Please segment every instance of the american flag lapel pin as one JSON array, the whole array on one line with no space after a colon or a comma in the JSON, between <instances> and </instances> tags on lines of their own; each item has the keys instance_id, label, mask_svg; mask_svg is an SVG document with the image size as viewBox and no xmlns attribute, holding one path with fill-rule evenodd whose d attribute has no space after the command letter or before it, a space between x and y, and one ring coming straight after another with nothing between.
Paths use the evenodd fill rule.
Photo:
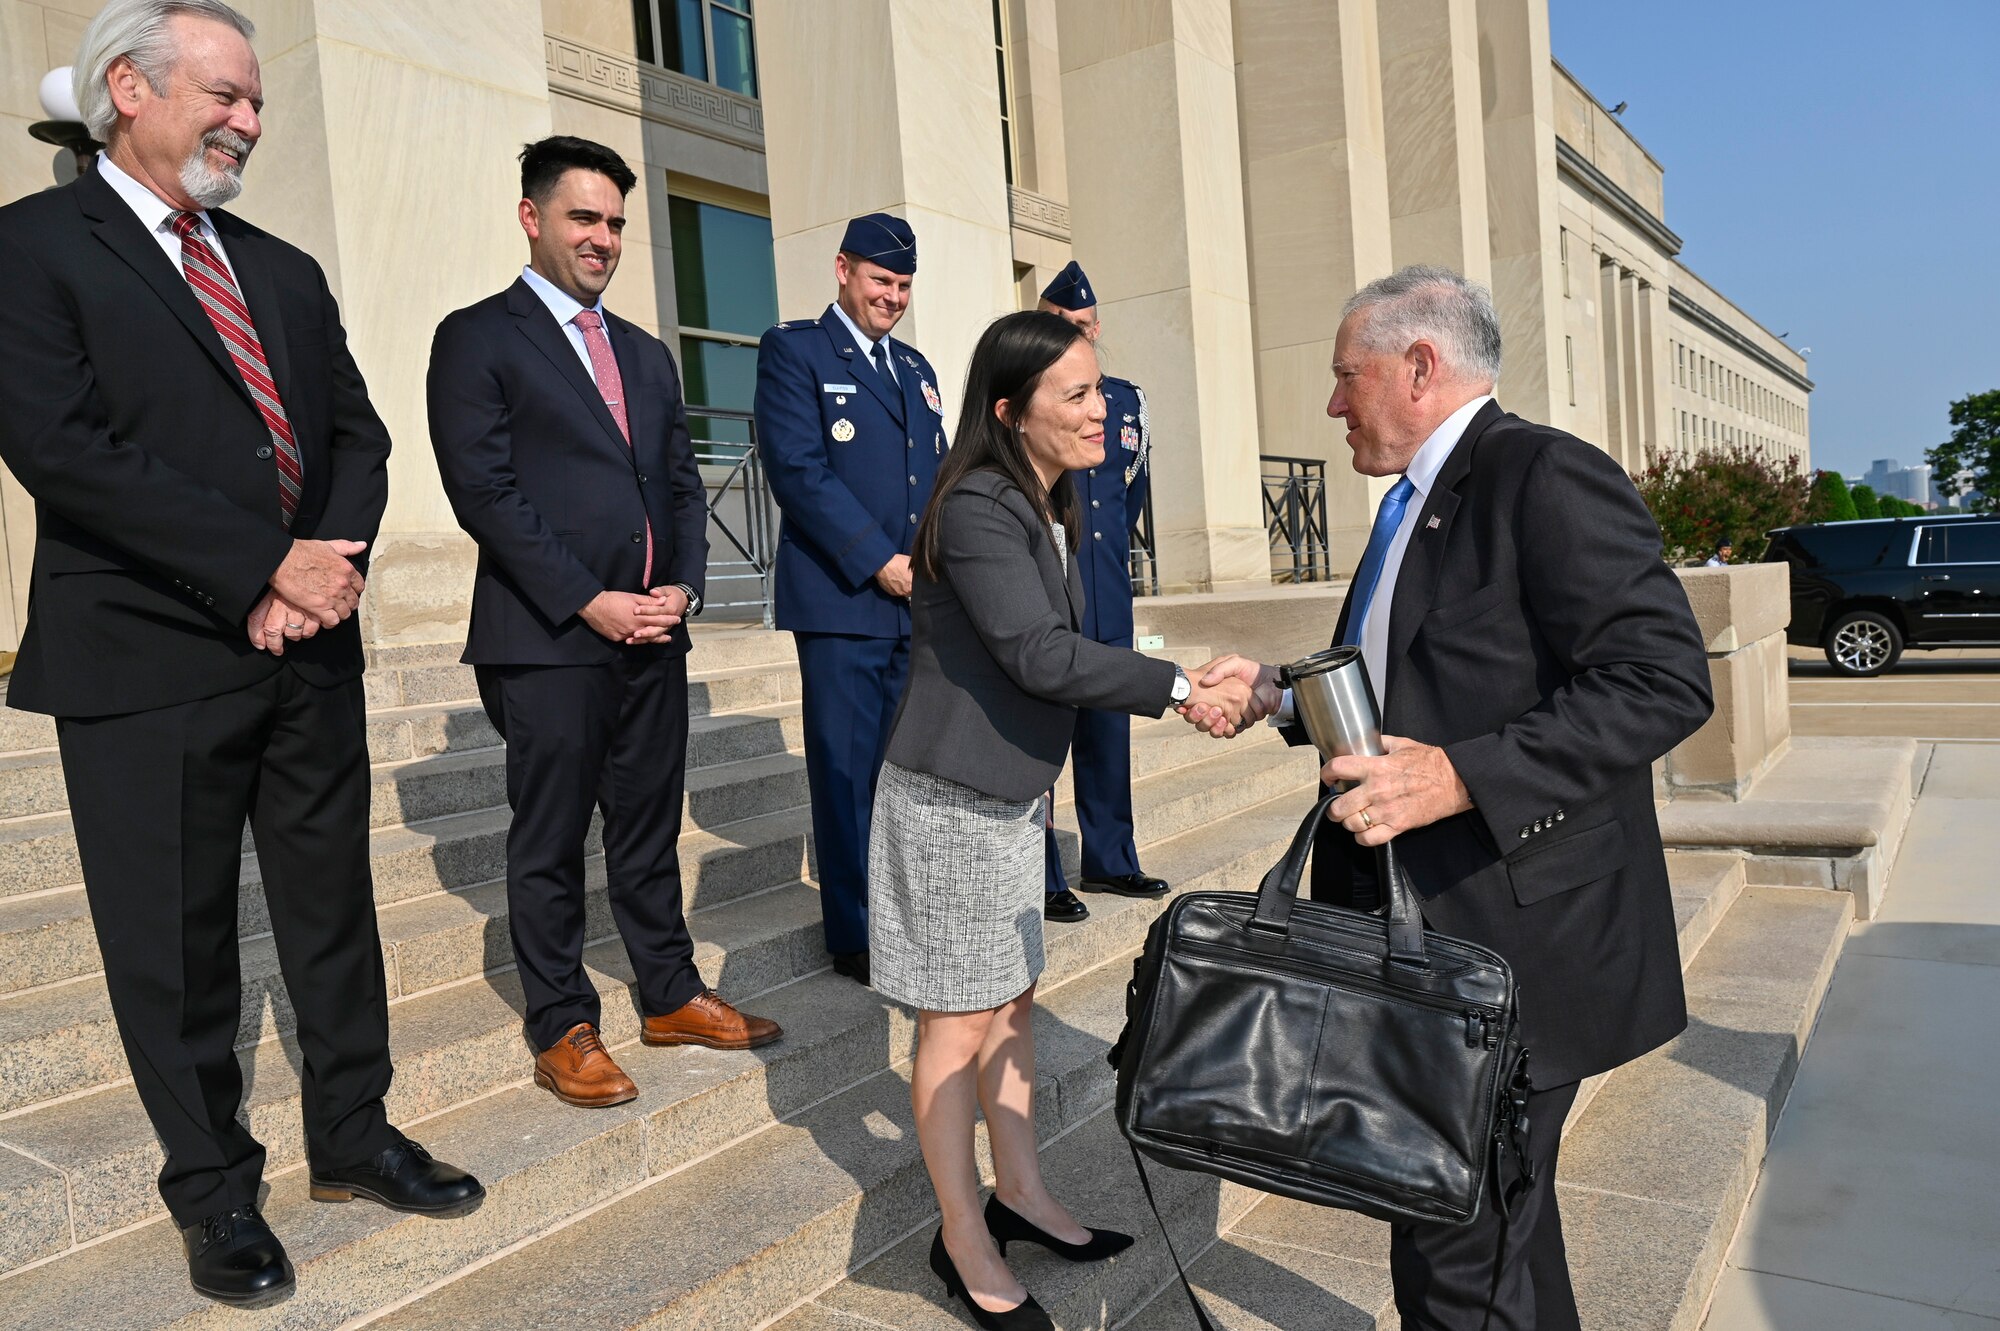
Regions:
<instances>
[{"instance_id":1,"label":"american flag lapel pin","mask_svg":"<svg viewBox=\"0 0 2000 1331\"><path fill-rule=\"evenodd\" d=\"M1427 530L1436 530L1441 526L1439 516L1432 515L1426 524Z\"/></svg>"}]
</instances>

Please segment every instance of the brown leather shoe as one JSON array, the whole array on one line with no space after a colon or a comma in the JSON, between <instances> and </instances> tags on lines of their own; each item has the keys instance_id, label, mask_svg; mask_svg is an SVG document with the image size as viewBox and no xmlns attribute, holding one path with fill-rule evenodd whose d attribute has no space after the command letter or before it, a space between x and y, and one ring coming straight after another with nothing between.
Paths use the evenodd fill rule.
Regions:
<instances>
[{"instance_id":1,"label":"brown leather shoe","mask_svg":"<svg viewBox=\"0 0 2000 1331\"><path fill-rule=\"evenodd\" d=\"M766 1045L780 1038L782 1031L774 1021L741 1013L709 988L672 1013L644 1018L641 1040L649 1046L694 1044L723 1050L744 1050Z\"/></svg>"},{"instance_id":2,"label":"brown leather shoe","mask_svg":"<svg viewBox=\"0 0 2000 1331\"><path fill-rule=\"evenodd\" d=\"M537 1085L550 1090L557 1098L574 1107L607 1107L633 1100L638 1095L637 1087L608 1054L595 1027L585 1021L572 1027L556 1044L536 1057L534 1079Z\"/></svg>"}]
</instances>

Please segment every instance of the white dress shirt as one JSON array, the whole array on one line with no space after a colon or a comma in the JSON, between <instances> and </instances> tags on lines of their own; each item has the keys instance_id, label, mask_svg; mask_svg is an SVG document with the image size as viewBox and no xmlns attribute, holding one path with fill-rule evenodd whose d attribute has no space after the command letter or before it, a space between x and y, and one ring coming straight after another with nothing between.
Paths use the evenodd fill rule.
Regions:
<instances>
[{"instance_id":1,"label":"white dress shirt","mask_svg":"<svg viewBox=\"0 0 2000 1331\"><path fill-rule=\"evenodd\" d=\"M141 223L153 236L177 273L182 271L183 239L171 229L171 219L181 210L163 200L112 162L105 152L101 151L96 155L96 168L103 179L133 211ZM238 280L207 210L196 213L200 221L200 233L228 271L232 282Z\"/></svg>"},{"instance_id":2,"label":"white dress shirt","mask_svg":"<svg viewBox=\"0 0 2000 1331\"><path fill-rule=\"evenodd\" d=\"M871 357L878 340L867 337L837 301L831 306L850 333L856 340L863 355ZM886 349L882 360L889 368L889 374L892 381L899 383L893 364L893 353Z\"/></svg>"},{"instance_id":3,"label":"white dress shirt","mask_svg":"<svg viewBox=\"0 0 2000 1331\"><path fill-rule=\"evenodd\" d=\"M1394 593L1403 557L1439 471L1459 443L1474 414L1494 398L1489 394L1478 396L1457 409L1437 427L1413 457L1403 475L1414 486L1395 534L1390 543L1358 638L1378 706L1386 716L1386 651ZM1274 726L1291 724L1294 710L1291 693L1287 689L1271 719Z\"/></svg>"},{"instance_id":4,"label":"white dress shirt","mask_svg":"<svg viewBox=\"0 0 2000 1331\"><path fill-rule=\"evenodd\" d=\"M524 267L521 275L529 287L543 302L564 332L595 384L595 371L582 329L574 323L575 316L587 308L593 310L604 320L604 309L600 298L594 305L586 307L530 267ZM608 321L604 326L608 337Z\"/></svg>"}]
</instances>

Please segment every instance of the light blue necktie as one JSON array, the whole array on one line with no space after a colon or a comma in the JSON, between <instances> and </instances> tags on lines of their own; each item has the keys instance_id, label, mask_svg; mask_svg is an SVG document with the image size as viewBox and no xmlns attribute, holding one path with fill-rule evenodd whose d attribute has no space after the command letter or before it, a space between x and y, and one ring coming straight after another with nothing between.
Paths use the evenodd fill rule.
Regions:
<instances>
[{"instance_id":1,"label":"light blue necktie","mask_svg":"<svg viewBox=\"0 0 2000 1331\"><path fill-rule=\"evenodd\" d=\"M1402 477L1385 495L1379 507L1369 541L1349 595L1353 609L1348 618L1342 640L1347 646L1361 643L1363 627L1390 547L1399 528L1414 486L1407 477Z\"/></svg>"}]
</instances>

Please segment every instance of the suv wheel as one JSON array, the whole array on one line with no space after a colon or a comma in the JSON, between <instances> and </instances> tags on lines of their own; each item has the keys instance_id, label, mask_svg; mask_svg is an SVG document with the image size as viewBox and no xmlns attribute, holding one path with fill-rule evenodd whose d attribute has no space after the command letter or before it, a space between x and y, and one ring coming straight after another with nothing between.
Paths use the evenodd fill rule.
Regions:
<instances>
[{"instance_id":1,"label":"suv wheel","mask_svg":"<svg viewBox=\"0 0 2000 1331\"><path fill-rule=\"evenodd\" d=\"M1900 656L1904 645L1901 633L1891 621L1878 613L1867 611L1854 611L1841 616L1833 623L1825 648L1826 658L1836 673L1852 677L1864 677L1878 675L1893 666Z\"/></svg>"}]
</instances>

